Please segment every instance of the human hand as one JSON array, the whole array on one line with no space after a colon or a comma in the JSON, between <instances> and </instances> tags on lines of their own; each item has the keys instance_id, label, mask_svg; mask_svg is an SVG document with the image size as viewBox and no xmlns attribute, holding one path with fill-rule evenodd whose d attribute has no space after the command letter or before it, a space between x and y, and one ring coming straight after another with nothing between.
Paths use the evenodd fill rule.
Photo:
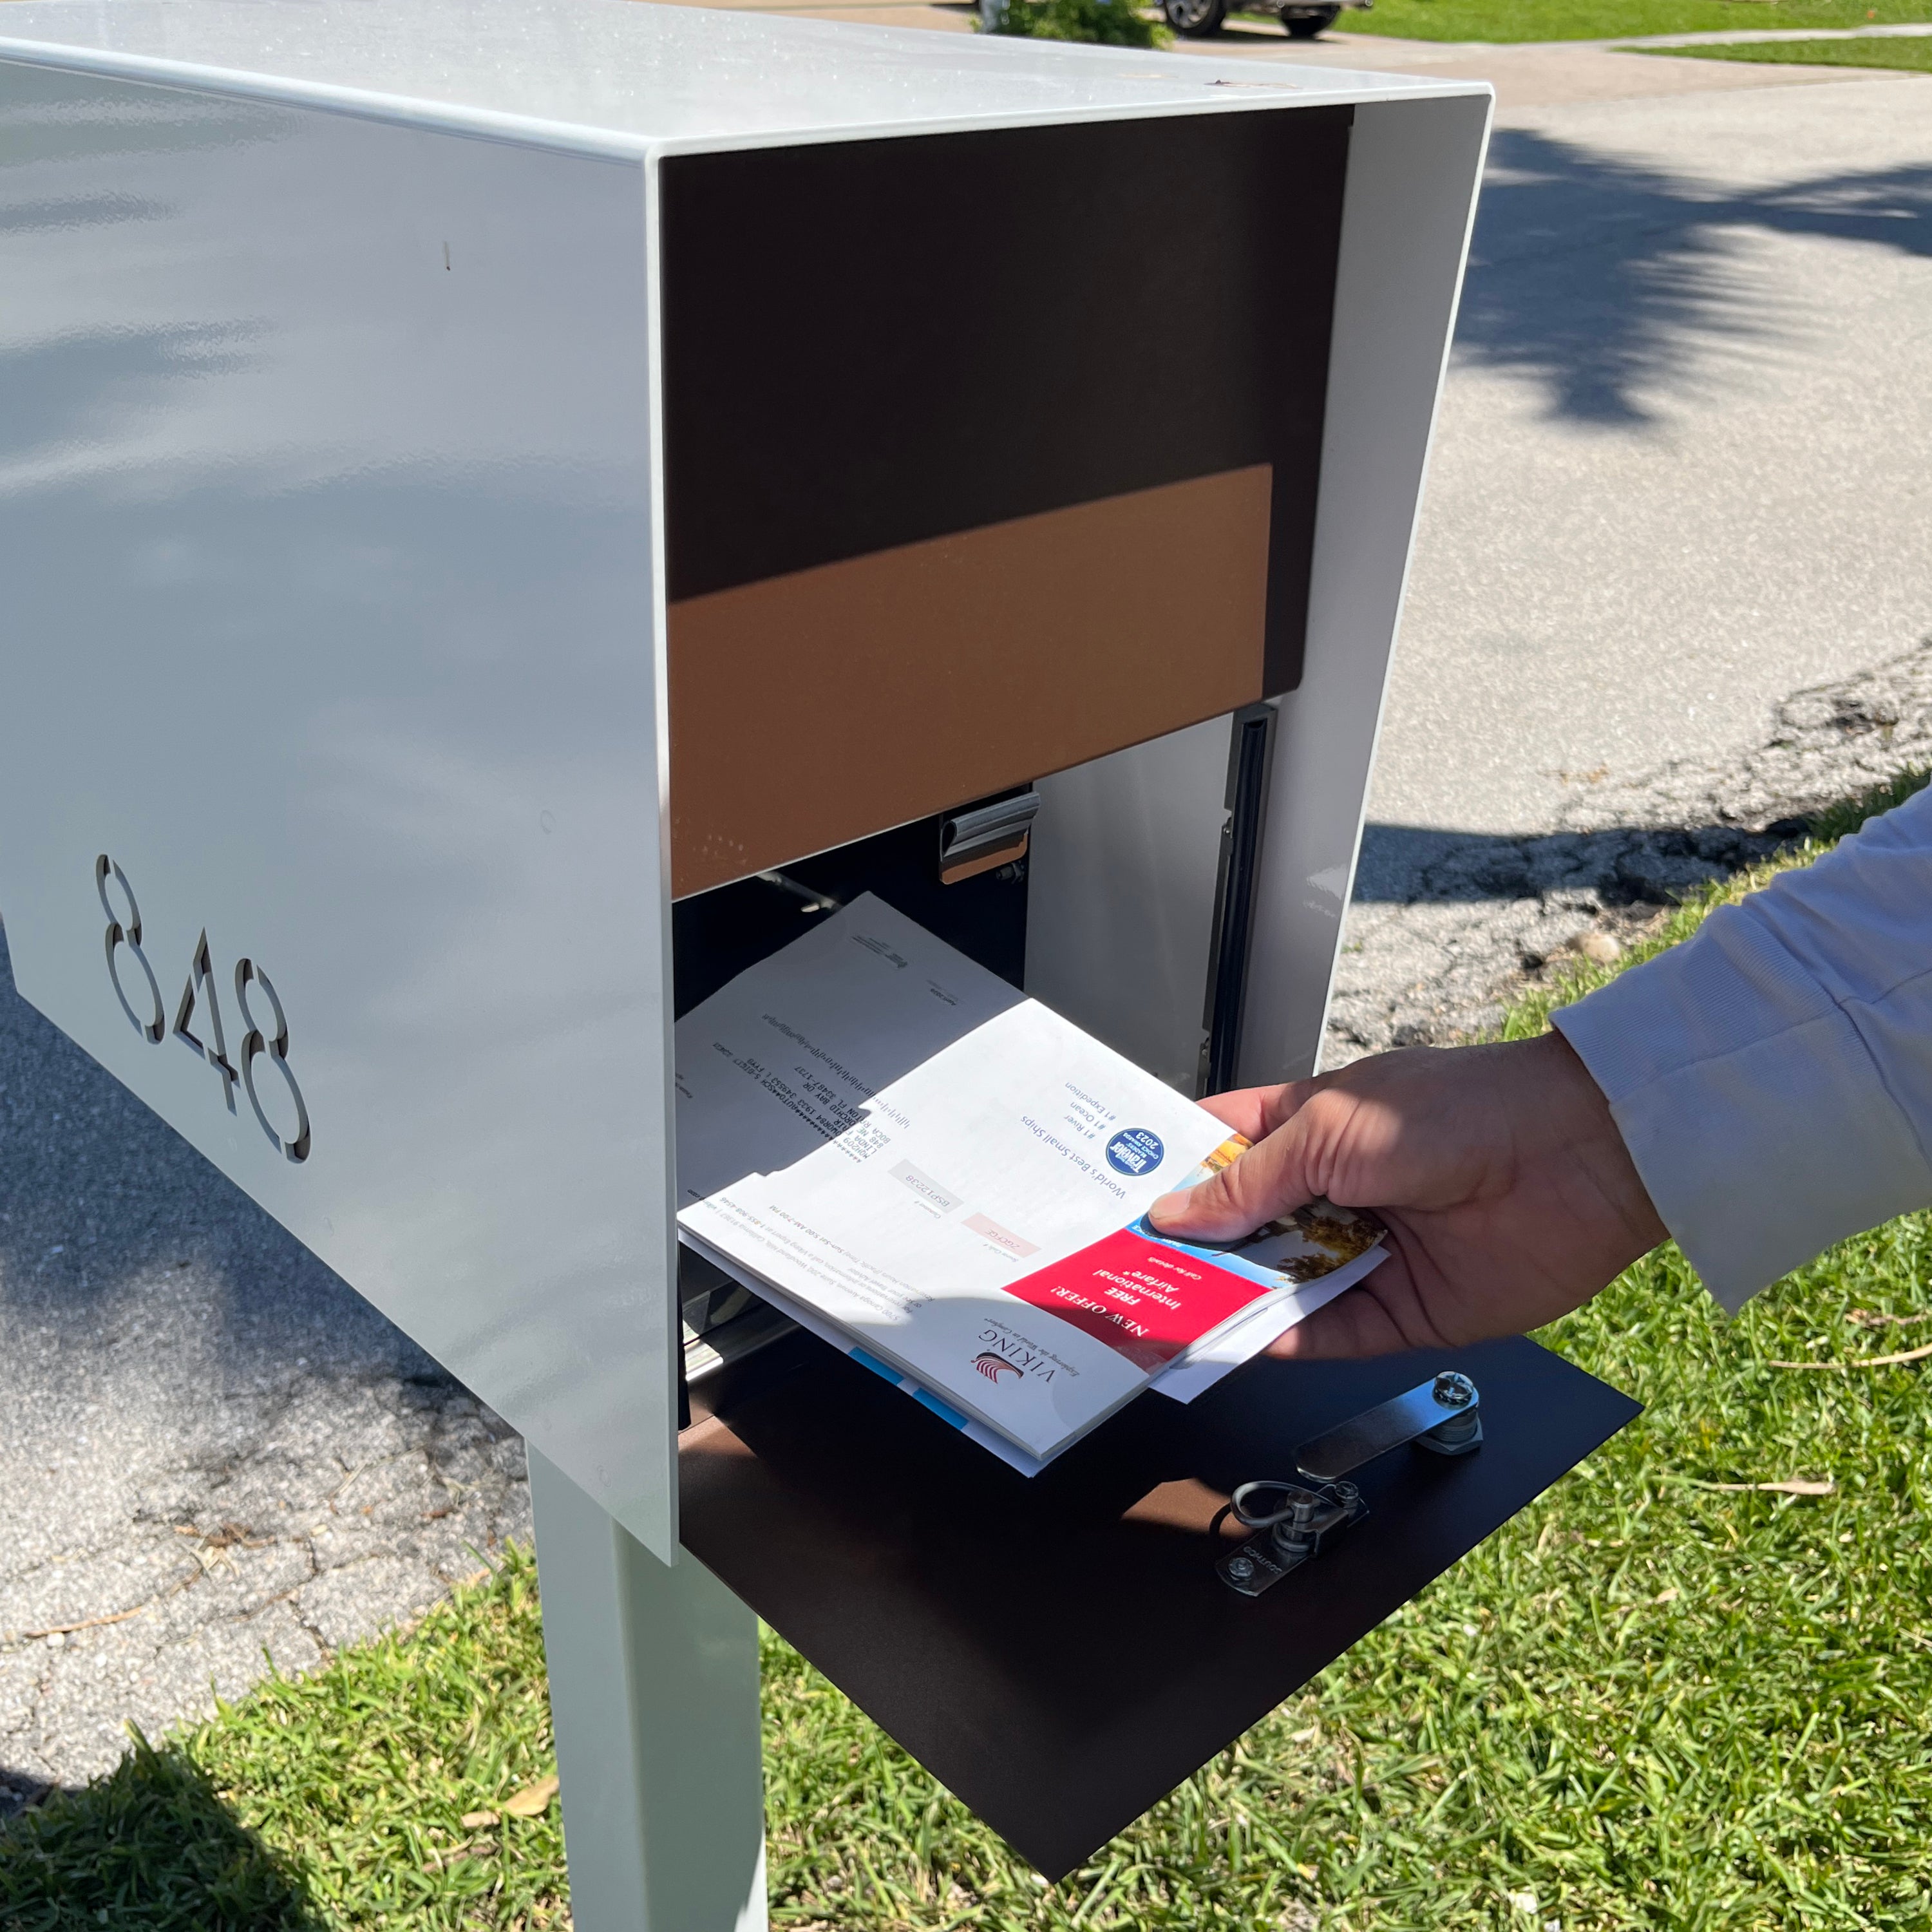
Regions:
<instances>
[{"instance_id":1,"label":"human hand","mask_svg":"<svg viewBox=\"0 0 1932 1932\"><path fill-rule=\"evenodd\" d=\"M1594 1080L1562 1036L1554 1031L1532 1041L1454 1048L1407 1048L1375 1056L1310 1080L1222 1094L1202 1104L1256 1144L1227 1168L1190 1191L1162 1196L1150 1212L1160 1232L1188 1239L1229 1240L1323 1195L1338 1205L1372 1208L1387 1225L1388 1257L1360 1283L1288 1331L1268 1352L1286 1358L1318 1359L1452 1346L1525 1331L1578 1306L1666 1235Z\"/></svg>"}]
</instances>

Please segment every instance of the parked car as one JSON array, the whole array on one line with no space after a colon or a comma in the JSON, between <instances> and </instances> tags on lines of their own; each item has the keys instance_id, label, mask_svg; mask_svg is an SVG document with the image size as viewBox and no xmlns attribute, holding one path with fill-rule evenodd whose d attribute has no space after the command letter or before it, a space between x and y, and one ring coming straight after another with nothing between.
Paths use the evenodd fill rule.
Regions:
<instances>
[{"instance_id":1,"label":"parked car","mask_svg":"<svg viewBox=\"0 0 1932 1932\"><path fill-rule=\"evenodd\" d=\"M1240 10L1271 13L1279 18L1289 38L1311 40L1333 25L1346 5L1366 10L1373 0L1339 0L1337 4L1304 4L1304 0L1239 0ZM1178 33L1191 38L1207 38L1220 32L1228 10L1228 0L1161 0L1166 22Z\"/></svg>"}]
</instances>

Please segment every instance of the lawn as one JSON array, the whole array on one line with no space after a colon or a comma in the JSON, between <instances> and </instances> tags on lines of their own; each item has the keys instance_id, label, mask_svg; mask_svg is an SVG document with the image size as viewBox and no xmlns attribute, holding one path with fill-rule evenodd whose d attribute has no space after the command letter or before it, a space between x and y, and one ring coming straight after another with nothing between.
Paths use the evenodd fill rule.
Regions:
<instances>
[{"instance_id":1,"label":"lawn","mask_svg":"<svg viewBox=\"0 0 1932 1932\"><path fill-rule=\"evenodd\" d=\"M1850 40L1815 40L1734 44L1670 50L1640 48L1630 50L1653 54L1670 53L1695 58L1932 72L1932 34L1920 36L1862 38Z\"/></svg>"},{"instance_id":2,"label":"lawn","mask_svg":"<svg viewBox=\"0 0 1932 1932\"><path fill-rule=\"evenodd\" d=\"M1346 11L1337 22L1338 31L1432 40L1506 42L1621 38L1688 32L1775 30L1809 28L1850 28L1870 25L1932 21L1932 0L1378 0L1371 11Z\"/></svg>"},{"instance_id":3,"label":"lawn","mask_svg":"<svg viewBox=\"0 0 1932 1932\"><path fill-rule=\"evenodd\" d=\"M765 1674L773 1918L782 1926L851 1932L1084 1932L1160 1927L1271 1932L1652 1928L1688 1932L1855 1926L1918 1932L1932 1922L1932 1361L1880 1363L1932 1341L1932 1216L1915 1214L1845 1244L1729 1321L1715 1312L1673 1250L1660 1250L1542 1339L1648 1405L1642 1418L1059 1887L1046 1889L787 1646L767 1636ZM533 1568L518 1554L410 1632L344 1653L307 1681L266 1684L207 1724L129 1759L87 1792L53 1799L0 1836L0 1922L12 1931L294 1932L294 1928L537 1928L565 1923L560 1829L539 1782L551 1767ZM1587 968L1516 1008L1508 1030L1536 1031L1555 1000L1615 969ZM1676 940L1760 873L1674 913L1635 958ZM1820 824L1826 840L1857 822L1858 807Z\"/></svg>"}]
</instances>

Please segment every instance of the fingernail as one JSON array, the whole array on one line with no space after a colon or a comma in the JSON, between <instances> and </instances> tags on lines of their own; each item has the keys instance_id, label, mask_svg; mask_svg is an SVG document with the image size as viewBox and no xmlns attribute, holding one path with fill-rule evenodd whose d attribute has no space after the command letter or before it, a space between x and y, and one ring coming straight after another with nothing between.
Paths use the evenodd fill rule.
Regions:
<instances>
[{"instance_id":1,"label":"fingernail","mask_svg":"<svg viewBox=\"0 0 1932 1932\"><path fill-rule=\"evenodd\" d=\"M1147 1218L1156 1228L1162 1228L1170 1221L1184 1215L1190 1198L1186 1191L1169 1192L1160 1198L1147 1211Z\"/></svg>"}]
</instances>

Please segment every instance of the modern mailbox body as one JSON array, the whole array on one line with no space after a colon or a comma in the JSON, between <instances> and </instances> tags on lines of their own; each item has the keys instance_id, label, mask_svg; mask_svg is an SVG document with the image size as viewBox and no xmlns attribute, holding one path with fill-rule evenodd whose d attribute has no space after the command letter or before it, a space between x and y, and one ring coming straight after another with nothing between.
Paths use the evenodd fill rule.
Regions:
<instances>
[{"instance_id":1,"label":"modern mailbox body","mask_svg":"<svg viewBox=\"0 0 1932 1932\"><path fill-rule=\"evenodd\" d=\"M376 8L350 0L19 4L0 18L0 894L19 990L531 1442L538 1478L554 1679L578 1670L580 1760L632 1754L570 1800L579 1922L752 1922L756 1852L680 1878L668 1847L746 1790L742 1623L678 1546L673 1010L783 936L758 874L870 885L1185 1089L1310 1070L1347 898L1376 724L1487 124L1487 89L1396 78L880 31L597 1ZM940 884L946 814L1037 788L1030 855L1018 873ZM574 1653L632 1674L602 1720Z\"/></svg>"}]
</instances>

